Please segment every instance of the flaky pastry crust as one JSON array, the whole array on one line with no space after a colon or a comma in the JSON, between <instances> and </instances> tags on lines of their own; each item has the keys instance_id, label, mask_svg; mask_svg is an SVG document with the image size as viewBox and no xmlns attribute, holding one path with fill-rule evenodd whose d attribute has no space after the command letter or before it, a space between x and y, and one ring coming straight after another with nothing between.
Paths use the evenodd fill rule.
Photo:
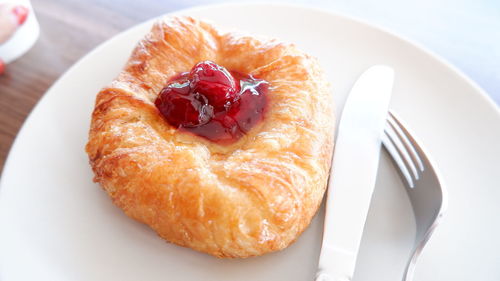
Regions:
<instances>
[{"instance_id":1,"label":"flaky pastry crust","mask_svg":"<svg viewBox=\"0 0 500 281\"><path fill-rule=\"evenodd\" d=\"M331 91L321 69L316 60L290 44L285 44L275 40L259 39L246 35L220 31L210 24L188 17L167 17L155 23L150 32L137 45L124 69L112 83L100 91L97 96L86 150L97 182L104 188L115 203L129 216L152 227L160 236L168 241L219 257L250 257L282 249L293 243L308 225L321 203L327 182L333 145L334 119ZM249 74L269 82L268 105L263 121L235 143L228 145L221 145L173 127L164 120L154 104L155 98L170 78L181 72L189 71L195 64L204 60L210 60L231 70Z\"/></svg>"}]
</instances>

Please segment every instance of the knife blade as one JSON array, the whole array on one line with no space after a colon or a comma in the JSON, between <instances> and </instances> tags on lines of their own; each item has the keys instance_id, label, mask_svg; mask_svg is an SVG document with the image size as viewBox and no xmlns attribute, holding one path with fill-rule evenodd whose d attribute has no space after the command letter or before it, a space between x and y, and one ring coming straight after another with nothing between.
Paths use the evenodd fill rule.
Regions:
<instances>
[{"instance_id":1,"label":"knife blade","mask_svg":"<svg viewBox=\"0 0 500 281\"><path fill-rule=\"evenodd\" d=\"M375 184L381 147L381 138L388 110L394 78L394 72L392 68L384 65L377 65L369 68L358 78L349 94L343 110L338 130L328 186L323 238L316 281L343 281L352 280L359 248Z\"/></svg>"}]
</instances>

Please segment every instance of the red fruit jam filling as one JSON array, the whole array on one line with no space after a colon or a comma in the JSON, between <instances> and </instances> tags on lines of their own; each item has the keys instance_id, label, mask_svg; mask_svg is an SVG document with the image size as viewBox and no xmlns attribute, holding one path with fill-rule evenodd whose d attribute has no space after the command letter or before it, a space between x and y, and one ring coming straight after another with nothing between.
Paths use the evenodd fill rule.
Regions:
<instances>
[{"instance_id":1,"label":"red fruit jam filling","mask_svg":"<svg viewBox=\"0 0 500 281\"><path fill-rule=\"evenodd\" d=\"M185 72L175 76L162 90L155 101L156 106L168 123L175 127L195 134L217 143L230 143L237 140L246 133L263 118L263 114L266 106L266 97L269 86L268 82L236 72L227 70L211 61L204 61L195 65L190 72Z\"/></svg>"}]
</instances>

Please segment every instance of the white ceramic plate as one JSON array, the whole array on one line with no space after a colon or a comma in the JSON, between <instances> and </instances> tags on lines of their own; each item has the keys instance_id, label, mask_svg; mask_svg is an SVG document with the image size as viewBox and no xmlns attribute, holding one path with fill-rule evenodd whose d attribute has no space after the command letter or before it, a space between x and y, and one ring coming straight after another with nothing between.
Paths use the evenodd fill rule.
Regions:
<instances>
[{"instance_id":1,"label":"white ceramic plate","mask_svg":"<svg viewBox=\"0 0 500 281\"><path fill-rule=\"evenodd\" d=\"M147 227L127 218L93 181L84 148L95 94L119 72L134 45L149 29L151 22L147 22L116 36L85 57L71 69L48 91L27 120L14 145L4 170L0 193L0 279L4 281L25 280L188 280L312 280L315 273L320 244L322 212L318 215L308 229L293 246L280 252L243 260L221 260L164 242ZM370 65L381 63L392 65L397 73L392 106L413 128L438 163L449 191L449 213L425 250L416 274L416 280L500 280L500 183L498 179L500 168L500 114L490 100L470 81L444 62L413 44L362 22L316 10L285 6L253 5L223 5L197 8L178 12L211 20L219 25L283 39L296 44L319 58L333 84L339 114L349 89L359 74ZM400 280L415 230L411 209L400 180L384 153L354 280Z\"/></svg>"}]
</instances>

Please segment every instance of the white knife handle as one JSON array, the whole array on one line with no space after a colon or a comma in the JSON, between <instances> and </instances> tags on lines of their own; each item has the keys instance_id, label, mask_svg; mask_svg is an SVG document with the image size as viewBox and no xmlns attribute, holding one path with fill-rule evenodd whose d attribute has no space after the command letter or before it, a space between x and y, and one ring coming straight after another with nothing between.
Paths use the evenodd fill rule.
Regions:
<instances>
[{"instance_id":1,"label":"white knife handle","mask_svg":"<svg viewBox=\"0 0 500 281\"><path fill-rule=\"evenodd\" d=\"M328 275L328 274L320 272L319 271L316 277L315 281L350 281L349 279L343 278L337 278L335 279Z\"/></svg>"},{"instance_id":2,"label":"white knife handle","mask_svg":"<svg viewBox=\"0 0 500 281\"><path fill-rule=\"evenodd\" d=\"M356 254L354 253L326 245L323 245L317 273L315 281L351 281L353 277L352 274L354 271L356 258ZM327 264L323 264L327 262Z\"/></svg>"}]
</instances>

